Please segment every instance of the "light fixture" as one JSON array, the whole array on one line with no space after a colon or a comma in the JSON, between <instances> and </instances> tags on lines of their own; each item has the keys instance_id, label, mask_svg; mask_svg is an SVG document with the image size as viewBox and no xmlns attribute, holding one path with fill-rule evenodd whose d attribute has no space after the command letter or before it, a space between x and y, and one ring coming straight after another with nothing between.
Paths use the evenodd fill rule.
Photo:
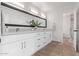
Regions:
<instances>
[{"instance_id":1,"label":"light fixture","mask_svg":"<svg viewBox=\"0 0 79 59\"><path fill-rule=\"evenodd\" d=\"M41 13L41 17L45 18L46 17L44 13Z\"/></svg>"},{"instance_id":2,"label":"light fixture","mask_svg":"<svg viewBox=\"0 0 79 59\"><path fill-rule=\"evenodd\" d=\"M18 2L9 2L10 4L17 5L20 7L24 8L24 5Z\"/></svg>"},{"instance_id":3,"label":"light fixture","mask_svg":"<svg viewBox=\"0 0 79 59\"><path fill-rule=\"evenodd\" d=\"M38 14L37 10L33 8L31 8L30 11L35 14Z\"/></svg>"}]
</instances>

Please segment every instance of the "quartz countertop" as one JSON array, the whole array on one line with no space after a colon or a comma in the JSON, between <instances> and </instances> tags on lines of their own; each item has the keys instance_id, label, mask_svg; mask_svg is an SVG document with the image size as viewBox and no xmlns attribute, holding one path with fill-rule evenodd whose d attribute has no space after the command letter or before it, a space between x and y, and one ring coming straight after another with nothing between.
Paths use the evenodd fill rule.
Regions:
<instances>
[{"instance_id":1,"label":"quartz countertop","mask_svg":"<svg viewBox=\"0 0 79 59\"><path fill-rule=\"evenodd\" d=\"M14 35L18 35L27 34L34 33L43 32L52 31L52 29L43 29L45 30L41 29L43 30L29 30L22 32L18 32L14 33L16 32L12 33L6 33L1 36L3 36Z\"/></svg>"}]
</instances>

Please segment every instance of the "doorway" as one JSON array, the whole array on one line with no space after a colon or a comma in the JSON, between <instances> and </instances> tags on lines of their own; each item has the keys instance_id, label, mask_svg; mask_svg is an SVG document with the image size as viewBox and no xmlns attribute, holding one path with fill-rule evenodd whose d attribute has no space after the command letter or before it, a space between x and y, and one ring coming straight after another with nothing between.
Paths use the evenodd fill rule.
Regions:
<instances>
[{"instance_id":1,"label":"doorway","mask_svg":"<svg viewBox=\"0 0 79 59\"><path fill-rule=\"evenodd\" d=\"M74 14L71 14L70 17L70 36L73 41L74 39Z\"/></svg>"},{"instance_id":2,"label":"doorway","mask_svg":"<svg viewBox=\"0 0 79 59\"><path fill-rule=\"evenodd\" d=\"M72 13L64 13L66 14L62 17L64 17L63 20L63 33L65 37L71 38L71 40L74 40L74 14Z\"/></svg>"}]
</instances>

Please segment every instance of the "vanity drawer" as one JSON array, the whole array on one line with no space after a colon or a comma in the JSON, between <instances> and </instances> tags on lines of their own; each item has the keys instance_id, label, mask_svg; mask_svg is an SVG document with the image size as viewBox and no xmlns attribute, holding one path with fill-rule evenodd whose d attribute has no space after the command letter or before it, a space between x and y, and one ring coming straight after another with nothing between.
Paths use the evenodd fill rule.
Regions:
<instances>
[{"instance_id":1,"label":"vanity drawer","mask_svg":"<svg viewBox=\"0 0 79 59\"><path fill-rule=\"evenodd\" d=\"M6 44L12 42L25 39L28 40L26 39L31 39L35 37L34 33L30 34L27 34L15 35L3 36L2 35L1 42L2 44Z\"/></svg>"}]
</instances>

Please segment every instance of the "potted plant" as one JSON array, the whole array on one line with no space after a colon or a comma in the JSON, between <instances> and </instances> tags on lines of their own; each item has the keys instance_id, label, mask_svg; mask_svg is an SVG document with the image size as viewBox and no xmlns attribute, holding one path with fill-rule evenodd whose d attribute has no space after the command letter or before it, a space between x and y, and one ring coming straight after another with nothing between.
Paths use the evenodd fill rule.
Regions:
<instances>
[{"instance_id":1,"label":"potted plant","mask_svg":"<svg viewBox=\"0 0 79 59\"><path fill-rule=\"evenodd\" d=\"M37 21L31 20L33 21L30 21L31 26L35 29L37 29L37 27L42 23L39 23L37 19Z\"/></svg>"}]
</instances>

